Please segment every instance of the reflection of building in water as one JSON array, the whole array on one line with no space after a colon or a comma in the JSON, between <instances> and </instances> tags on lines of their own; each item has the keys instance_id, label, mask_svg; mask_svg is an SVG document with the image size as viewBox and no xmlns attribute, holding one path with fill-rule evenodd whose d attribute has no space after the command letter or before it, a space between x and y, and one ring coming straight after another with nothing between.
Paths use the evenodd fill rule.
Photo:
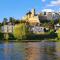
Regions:
<instances>
[{"instance_id":1,"label":"reflection of building in water","mask_svg":"<svg viewBox=\"0 0 60 60\"><path fill-rule=\"evenodd\" d=\"M28 43L27 46L29 46L25 49L26 55L26 60L55 60L56 59L56 55L54 54L55 50L55 47L50 45L50 47L48 44L44 43L45 44L39 43Z\"/></svg>"},{"instance_id":2,"label":"reflection of building in water","mask_svg":"<svg viewBox=\"0 0 60 60\"><path fill-rule=\"evenodd\" d=\"M32 44L28 43L27 46L27 48L25 48L26 58L26 60L40 60L40 48L39 50L38 46L36 46L33 42Z\"/></svg>"},{"instance_id":3,"label":"reflection of building in water","mask_svg":"<svg viewBox=\"0 0 60 60\"><path fill-rule=\"evenodd\" d=\"M4 44L4 60L8 60L7 59L9 60L10 58L9 54L11 49L10 49L8 45L9 43L8 42Z\"/></svg>"},{"instance_id":4,"label":"reflection of building in water","mask_svg":"<svg viewBox=\"0 0 60 60\"><path fill-rule=\"evenodd\" d=\"M39 49L31 47L32 48L25 48L27 49L26 52L26 60L39 60L40 56L40 54Z\"/></svg>"}]
</instances>

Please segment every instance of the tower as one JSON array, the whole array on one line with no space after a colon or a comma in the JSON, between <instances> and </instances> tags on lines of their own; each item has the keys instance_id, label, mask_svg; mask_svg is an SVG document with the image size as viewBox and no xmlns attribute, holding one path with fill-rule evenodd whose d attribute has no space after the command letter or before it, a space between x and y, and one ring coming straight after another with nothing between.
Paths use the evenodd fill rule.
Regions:
<instances>
[{"instance_id":1,"label":"tower","mask_svg":"<svg viewBox=\"0 0 60 60\"><path fill-rule=\"evenodd\" d=\"M32 12L32 18L35 14L35 9L32 9L31 14Z\"/></svg>"}]
</instances>

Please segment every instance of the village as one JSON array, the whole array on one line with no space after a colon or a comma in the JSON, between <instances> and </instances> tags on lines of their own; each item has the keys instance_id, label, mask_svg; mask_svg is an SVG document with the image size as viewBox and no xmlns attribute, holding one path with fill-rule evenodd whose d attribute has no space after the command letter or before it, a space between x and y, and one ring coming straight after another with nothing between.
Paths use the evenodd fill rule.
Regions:
<instances>
[{"instance_id":1,"label":"village","mask_svg":"<svg viewBox=\"0 0 60 60\"><path fill-rule=\"evenodd\" d=\"M14 32L15 27L18 27L20 25L18 24L24 23L28 29L29 33L30 31L32 35L33 34L34 36L34 34L37 35L45 35L43 36L50 34L48 33L52 33L52 35L50 36L54 37L55 34L53 33L57 33L58 29L59 31L60 25L60 12L48 12L44 11L46 12L41 12L37 14L35 10L36 9L32 9L32 11L27 12L25 16L23 16L21 20L16 20L16 23L15 21L12 17L10 20L11 21L6 22L7 19L5 17L5 21L2 23L1 28L1 33L3 33L3 35L5 38L9 36L7 35L10 34L12 35ZM18 29L15 30L18 32ZM55 37L57 37L56 35ZM22 30L22 32L23 32L23 31ZM28 33L28 32L27 31L27 33ZM17 32L17 34L18 34L18 33ZM13 36L11 36L11 37L12 37ZM35 36L35 37L36 37L37 36ZM43 38L43 37L42 36L42 38ZM51 38L51 37L50 37L50 38Z\"/></svg>"}]
</instances>

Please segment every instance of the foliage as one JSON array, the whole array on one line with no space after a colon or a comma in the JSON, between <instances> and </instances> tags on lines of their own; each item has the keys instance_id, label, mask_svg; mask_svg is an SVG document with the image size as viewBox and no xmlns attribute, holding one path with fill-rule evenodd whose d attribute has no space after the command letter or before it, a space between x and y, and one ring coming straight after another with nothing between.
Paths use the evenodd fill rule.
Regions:
<instances>
[{"instance_id":1,"label":"foliage","mask_svg":"<svg viewBox=\"0 0 60 60\"><path fill-rule=\"evenodd\" d=\"M15 23L15 24L19 24L20 22L20 20L16 20Z\"/></svg>"},{"instance_id":2,"label":"foliage","mask_svg":"<svg viewBox=\"0 0 60 60\"><path fill-rule=\"evenodd\" d=\"M0 39L1 41L4 37L3 33L0 32Z\"/></svg>"},{"instance_id":3,"label":"foliage","mask_svg":"<svg viewBox=\"0 0 60 60\"><path fill-rule=\"evenodd\" d=\"M21 39L26 39L26 37L28 33L28 29L27 29L25 24L24 23L20 23L22 24L19 24L15 26L13 34L15 38L19 39L23 40Z\"/></svg>"},{"instance_id":4,"label":"foliage","mask_svg":"<svg viewBox=\"0 0 60 60\"><path fill-rule=\"evenodd\" d=\"M56 32L57 33L59 40L60 38L60 27Z\"/></svg>"},{"instance_id":5,"label":"foliage","mask_svg":"<svg viewBox=\"0 0 60 60\"><path fill-rule=\"evenodd\" d=\"M4 34L4 39L8 40L9 36L8 33L6 34Z\"/></svg>"},{"instance_id":6,"label":"foliage","mask_svg":"<svg viewBox=\"0 0 60 60\"><path fill-rule=\"evenodd\" d=\"M52 20L54 19L50 20L50 22L53 26L54 23L54 20Z\"/></svg>"},{"instance_id":7,"label":"foliage","mask_svg":"<svg viewBox=\"0 0 60 60\"><path fill-rule=\"evenodd\" d=\"M0 32L1 30L2 22L1 24L0 22Z\"/></svg>"},{"instance_id":8,"label":"foliage","mask_svg":"<svg viewBox=\"0 0 60 60\"><path fill-rule=\"evenodd\" d=\"M24 20L20 20L20 23L25 23L27 21Z\"/></svg>"},{"instance_id":9,"label":"foliage","mask_svg":"<svg viewBox=\"0 0 60 60\"><path fill-rule=\"evenodd\" d=\"M60 24L60 19L58 19L58 23Z\"/></svg>"},{"instance_id":10,"label":"foliage","mask_svg":"<svg viewBox=\"0 0 60 60\"><path fill-rule=\"evenodd\" d=\"M3 24L6 24L8 20L9 19L5 18L3 20Z\"/></svg>"},{"instance_id":11,"label":"foliage","mask_svg":"<svg viewBox=\"0 0 60 60\"><path fill-rule=\"evenodd\" d=\"M14 35L11 33L9 33L9 40L15 40Z\"/></svg>"},{"instance_id":12,"label":"foliage","mask_svg":"<svg viewBox=\"0 0 60 60\"><path fill-rule=\"evenodd\" d=\"M49 34L53 34L54 32L54 30L52 29L50 29Z\"/></svg>"},{"instance_id":13,"label":"foliage","mask_svg":"<svg viewBox=\"0 0 60 60\"><path fill-rule=\"evenodd\" d=\"M15 23L16 21L16 19L12 17L10 17L9 20L9 22Z\"/></svg>"}]
</instances>

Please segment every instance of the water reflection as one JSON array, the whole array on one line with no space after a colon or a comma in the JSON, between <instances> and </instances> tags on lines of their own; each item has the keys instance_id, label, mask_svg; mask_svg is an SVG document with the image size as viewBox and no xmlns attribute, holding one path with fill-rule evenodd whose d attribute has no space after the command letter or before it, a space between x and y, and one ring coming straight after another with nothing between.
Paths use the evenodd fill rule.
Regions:
<instances>
[{"instance_id":1,"label":"water reflection","mask_svg":"<svg viewBox=\"0 0 60 60\"><path fill-rule=\"evenodd\" d=\"M55 44L54 42L52 46L51 44L53 43L43 43L45 42L41 43L34 43L28 42L27 45L28 47L25 48L26 54L26 60L56 60L56 55L53 53L56 52L55 48Z\"/></svg>"},{"instance_id":2,"label":"water reflection","mask_svg":"<svg viewBox=\"0 0 60 60\"><path fill-rule=\"evenodd\" d=\"M32 43L28 42L30 43L27 43L27 47L25 48L26 56L26 60L39 60L40 58L40 48L39 50L40 46L39 48L40 44Z\"/></svg>"},{"instance_id":3,"label":"water reflection","mask_svg":"<svg viewBox=\"0 0 60 60\"><path fill-rule=\"evenodd\" d=\"M2 44L3 45L2 48L0 48L0 53L2 54L0 55L0 60L24 60L24 51L23 52L24 48L21 46L22 45L22 43L4 43L4 44ZM2 52L2 53L1 52Z\"/></svg>"},{"instance_id":4,"label":"water reflection","mask_svg":"<svg viewBox=\"0 0 60 60\"><path fill-rule=\"evenodd\" d=\"M54 42L26 42L28 43L24 42L26 43L18 42L17 43L15 42L11 43L4 43L0 44L0 60L60 60L60 43L56 42L58 43Z\"/></svg>"}]
</instances>

